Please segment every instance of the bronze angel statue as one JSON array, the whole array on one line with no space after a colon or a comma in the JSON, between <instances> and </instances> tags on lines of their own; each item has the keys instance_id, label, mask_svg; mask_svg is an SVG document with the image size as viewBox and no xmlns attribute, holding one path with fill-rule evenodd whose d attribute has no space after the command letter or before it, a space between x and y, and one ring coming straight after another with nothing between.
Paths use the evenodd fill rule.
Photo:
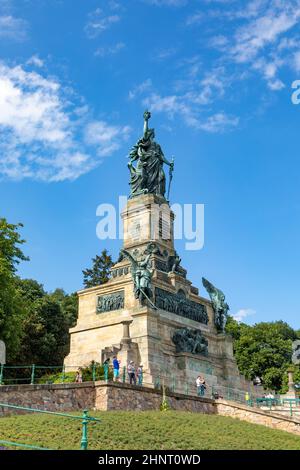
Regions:
<instances>
[{"instance_id":1,"label":"bronze angel statue","mask_svg":"<svg viewBox=\"0 0 300 470\"><path fill-rule=\"evenodd\" d=\"M122 249L121 254L128 259L131 263L131 272L134 283L134 289L135 297L142 302L145 298L148 300L152 307L156 308L151 300L152 296L153 296L152 291L151 279L152 279L153 272L151 269L151 264L150 259L151 253L148 254L144 260L138 261L133 257L129 251Z\"/></svg>"},{"instance_id":2,"label":"bronze angel statue","mask_svg":"<svg viewBox=\"0 0 300 470\"><path fill-rule=\"evenodd\" d=\"M224 333L229 309L229 305L225 301L225 296L223 292L219 289L218 289L206 279L202 277L202 282L210 297L212 304L214 312L215 317L214 318L215 325L218 331L219 332Z\"/></svg>"}]
</instances>

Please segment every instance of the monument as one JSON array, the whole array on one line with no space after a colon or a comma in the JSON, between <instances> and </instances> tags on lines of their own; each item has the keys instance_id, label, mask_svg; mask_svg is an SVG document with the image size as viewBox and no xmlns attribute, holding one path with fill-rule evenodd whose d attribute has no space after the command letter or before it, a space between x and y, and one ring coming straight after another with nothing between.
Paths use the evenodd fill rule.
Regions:
<instances>
[{"instance_id":1,"label":"monument","mask_svg":"<svg viewBox=\"0 0 300 470\"><path fill-rule=\"evenodd\" d=\"M0 340L0 365L6 363L6 347L4 341Z\"/></svg>"},{"instance_id":2,"label":"monument","mask_svg":"<svg viewBox=\"0 0 300 470\"><path fill-rule=\"evenodd\" d=\"M203 285L209 294L210 300L203 297L187 277L187 270L181 266L181 260L174 247L174 215L169 204L170 188L175 162L166 158L160 146L155 140L154 129L149 128L150 113L145 111L143 134L129 153L130 194L127 204L122 213L124 231L123 242L118 261L111 269L111 278L107 283L79 291L79 313L77 325L70 329L71 338L69 355L65 358L65 365L77 367L89 364L92 360L101 362L116 354L121 361L121 366L127 365L131 359L144 367L144 383L155 385L158 378L167 385L176 384L176 390L188 383L194 386L197 375L205 374L206 383L211 386L225 386L248 391L255 388L240 375L233 355L232 338L224 333L229 307L225 301L225 295L210 282L203 278ZM166 167L170 168L168 179L165 172Z\"/></svg>"}]
</instances>

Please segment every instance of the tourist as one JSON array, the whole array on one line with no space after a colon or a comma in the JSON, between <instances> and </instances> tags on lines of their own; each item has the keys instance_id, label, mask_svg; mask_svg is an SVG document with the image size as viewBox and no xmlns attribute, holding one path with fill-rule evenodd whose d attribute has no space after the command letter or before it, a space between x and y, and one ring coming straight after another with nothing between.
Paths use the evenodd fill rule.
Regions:
<instances>
[{"instance_id":1,"label":"tourist","mask_svg":"<svg viewBox=\"0 0 300 470\"><path fill-rule=\"evenodd\" d=\"M204 396L206 387L205 380L203 376L199 375L196 380L197 391L197 395L200 396Z\"/></svg>"},{"instance_id":2,"label":"tourist","mask_svg":"<svg viewBox=\"0 0 300 470\"><path fill-rule=\"evenodd\" d=\"M78 383L82 383L83 381L82 373L82 369L80 368L79 368L76 373L75 382Z\"/></svg>"},{"instance_id":3,"label":"tourist","mask_svg":"<svg viewBox=\"0 0 300 470\"><path fill-rule=\"evenodd\" d=\"M141 363L137 370L137 373L138 385L142 385L143 381L143 366Z\"/></svg>"},{"instance_id":4,"label":"tourist","mask_svg":"<svg viewBox=\"0 0 300 470\"><path fill-rule=\"evenodd\" d=\"M114 357L113 355L113 380L114 382L119 381L119 376L120 362L115 355Z\"/></svg>"},{"instance_id":5,"label":"tourist","mask_svg":"<svg viewBox=\"0 0 300 470\"><path fill-rule=\"evenodd\" d=\"M130 361L128 365L127 370L129 378L129 381L131 385L133 382L135 386L136 384L136 373L134 361Z\"/></svg>"}]
</instances>

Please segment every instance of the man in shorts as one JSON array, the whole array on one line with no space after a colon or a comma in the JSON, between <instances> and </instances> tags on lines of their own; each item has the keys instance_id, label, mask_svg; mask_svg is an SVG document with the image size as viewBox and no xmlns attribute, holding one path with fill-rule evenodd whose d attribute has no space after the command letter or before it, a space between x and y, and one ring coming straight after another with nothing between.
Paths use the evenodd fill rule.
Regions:
<instances>
[{"instance_id":1,"label":"man in shorts","mask_svg":"<svg viewBox=\"0 0 300 470\"><path fill-rule=\"evenodd\" d=\"M119 381L119 374L120 362L115 355L114 357L113 355L113 380L114 382Z\"/></svg>"}]
</instances>

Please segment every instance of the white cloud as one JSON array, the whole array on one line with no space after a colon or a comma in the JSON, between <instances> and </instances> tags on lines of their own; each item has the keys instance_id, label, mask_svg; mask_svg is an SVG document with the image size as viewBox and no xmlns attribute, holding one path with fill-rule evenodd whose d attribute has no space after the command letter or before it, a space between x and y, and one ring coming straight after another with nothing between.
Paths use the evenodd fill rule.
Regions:
<instances>
[{"instance_id":1,"label":"white cloud","mask_svg":"<svg viewBox=\"0 0 300 470\"><path fill-rule=\"evenodd\" d=\"M85 27L85 31L88 37L91 39L96 37L103 32L108 29L114 24L120 21L121 17L117 14L114 13L110 14L106 14L102 9L98 8L94 11L88 14L88 21Z\"/></svg>"},{"instance_id":2,"label":"white cloud","mask_svg":"<svg viewBox=\"0 0 300 470\"><path fill-rule=\"evenodd\" d=\"M171 95L163 97L157 94L153 93L151 95L143 100L143 105L148 107L152 111L166 113L170 119L173 119L175 115L179 115L183 119L187 126L200 130L212 133L222 132L238 126L239 122L239 118L235 116L230 116L223 112L216 113L208 116L203 112L200 111L195 108L195 99L194 95L188 96Z\"/></svg>"},{"instance_id":3,"label":"white cloud","mask_svg":"<svg viewBox=\"0 0 300 470\"><path fill-rule=\"evenodd\" d=\"M183 101L179 96L175 95L171 95L163 97L156 93L152 93L149 97L146 97L143 101L143 105L149 107L153 111L159 112L163 112L169 115L169 117L173 118L175 114L179 113L183 113L183 115L189 113L189 108L185 105Z\"/></svg>"},{"instance_id":4,"label":"white cloud","mask_svg":"<svg viewBox=\"0 0 300 470\"><path fill-rule=\"evenodd\" d=\"M16 18L10 15L6 15L4 16L0 16L0 38L7 38L18 42L26 40L28 35L28 23L24 20L20 18Z\"/></svg>"},{"instance_id":5,"label":"white cloud","mask_svg":"<svg viewBox=\"0 0 300 470\"><path fill-rule=\"evenodd\" d=\"M204 12L195 12L195 13L187 17L186 21L186 25L189 26L201 23L205 17L205 16Z\"/></svg>"},{"instance_id":6,"label":"white cloud","mask_svg":"<svg viewBox=\"0 0 300 470\"><path fill-rule=\"evenodd\" d=\"M33 70L28 70L28 66L18 66L10 67L4 63L0 63L0 173L2 177L17 179L30 178L46 181L53 181L72 180L89 171L100 163L102 156L107 156L118 148L129 132L127 126L121 127L113 126L101 120L102 134L92 138L92 126L89 109L79 98L76 103L74 90L65 89L57 78L46 77ZM84 135L89 135L91 139L84 141ZM96 133L100 130L99 126L94 128ZM116 131L120 132L117 138Z\"/></svg>"},{"instance_id":7,"label":"white cloud","mask_svg":"<svg viewBox=\"0 0 300 470\"><path fill-rule=\"evenodd\" d=\"M300 72L300 51L298 51L294 54L293 59L293 61L294 67L297 72Z\"/></svg>"},{"instance_id":8,"label":"white cloud","mask_svg":"<svg viewBox=\"0 0 300 470\"><path fill-rule=\"evenodd\" d=\"M28 65L32 65L36 67L42 68L44 66L44 62L38 55L34 55L25 63Z\"/></svg>"},{"instance_id":9,"label":"white cloud","mask_svg":"<svg viewBox=\"0 0 300 470\"><path fill-rule=\"evenodd\" d=\"M237 313L233 315L233 317L236 321L241 322L246 318L248 317L256 314L256 311L252 309L248 308L249 309L240 309Z\"/></svg>"},{"instance_id":10,"label":"white cloud","mask_svg":"<svg viewBox=\"0 0 300 470\"><path fill-rule=\"evenodd\" d=\"M99 156L107 156L121 147L123 141L127 140L131 132L131 128L128 126L115 126L109 125L104 121L95 121L88 124L86 128L85 135L85 140L87 144L97 146L97 151Z\"/></svg>"},{"instance_id":11,"label":"white cloud","mask_svg":"<svg viewBox=\"0 0 300 470\"><path fill-rule=\"evenodd\" d=\"M237 127L239 123L239 117L233 116L228 115L223 112L220 112L208 117L205 122L201 123L201 122L197 123L199 128L208 132L215 133L223 132L230 129Z\"/></svg>"},{"instance_id":12,"label":"white cloud","mask_svg":"<svg viewBox=\"0 0 300 470\"><path fill-rule=\"evenodd\" d=\"M100 47L96 50L94 54L95 56L104 57L114 55L121 51L121 50L125 48L125 44L123 42L119 42L113 45L104 47Z\"/></svg>"},{"instance_id":13,"label":"white cloud","mask_svg":"<svg viewBox=\"0 0 300 470\"><path fill-rule=\"evenodd\" d=\"M235 43L230 52L237 62L246 62L250 61L256 57L260 50L267 46L269 44L274 43L281 34L291 29L297 22L300 14L300 10L291 12L285 11L278 13L269 10L265 15L250 22L245 26L239 28L236 33L235 38Z\"/></svg>"},{"instance_id":14,"label":"white cloud","mask_svg":"<svg viewBox=\"0 0 300 470\"><path fill-rule=\"evenodd\" d=\"M168 59L172 57L177 53L177 49L174 47L169 47L171 48L161 49L156 51L153 55L153 59L161 61Z\"/></svg>"},{"instance_id":15,"label":"white cloud","mask_svg":"<svg viewBox=\"0 0 300 470\"><path fill-rule=\"evenodd\" d=\"M143 93L148 90L152 88L152 82L150 78L148 78L140 84L135 86L132 90L130 90L128 94L128 98L131 100L135 98Z\"/></svg>"},{"instance_id":16,"label":"white cloud","mask_svg":"<svg viewBox=\"0 0 300 470\"><path fill-rule=\"evenodd\" d=\"M150 80L144 82L129 93L129 97L132 99L142 95L142 104L154 112L163 113L167 115L168 119L172 120L175 116L183 120L188 127L209 132L222 132L237 127L239 123L239 118L223 111L214 110L212 105L224 97L226 88L230 83L230 78L224 76L224 67L217 67L204 73L201 79L197 76L200 66L197 60L186 61L184 68L185 76L188 78L174 82L174 93L167 95L162 95L155 90Z\"/></svg>"}]
</instances>

